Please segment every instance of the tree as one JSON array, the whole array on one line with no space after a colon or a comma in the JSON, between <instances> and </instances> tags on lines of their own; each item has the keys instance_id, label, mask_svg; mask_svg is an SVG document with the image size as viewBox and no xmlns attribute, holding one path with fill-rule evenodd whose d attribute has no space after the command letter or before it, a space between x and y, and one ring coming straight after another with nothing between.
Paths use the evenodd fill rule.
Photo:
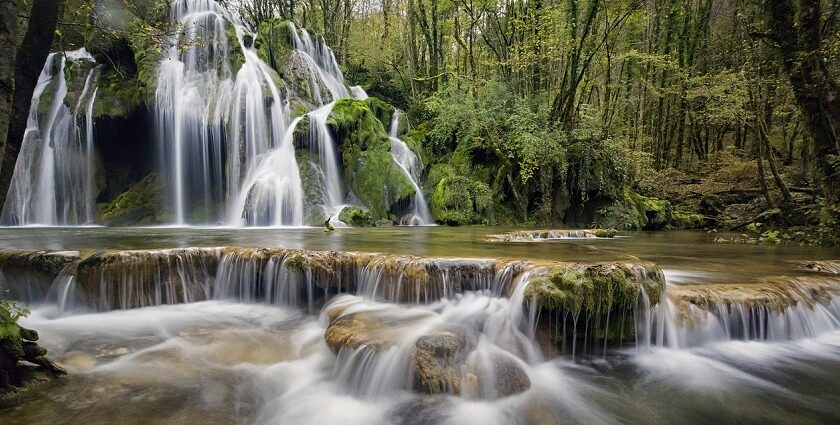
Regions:
<instances>
[{"instance_id":1,"label":"tree","mask_svg":"<svg viewBox=\"0 0 840 425\"><path fill-rule=\"evenodd\" d=\"M815 157L819 165L822 181L822 191L828 206L828 220L837 224L840 220L837 213L840 206L840 148L837 131L840 124L840 90L825 61L822 50L826 25L822 18L822 6L820 0L800 0L798 5L792 0L765 0L764 5L767 10L771 36L778 46L781 54L783 67L788 76L797 102L803 114L811 135Z\"/></svg>"},{"instance_id":2,"label":"tree","mask_svg":"<svg viewBox=\"0 0 840 425\"><path fill-rule=\"evenodd\" d=\"M7 1L0 4L0 51L7 53L0 55L0 158L5 149L7 134L15 86L15 67L17 35L17 5L15 1Z\"/></svg>"}]
</instances>

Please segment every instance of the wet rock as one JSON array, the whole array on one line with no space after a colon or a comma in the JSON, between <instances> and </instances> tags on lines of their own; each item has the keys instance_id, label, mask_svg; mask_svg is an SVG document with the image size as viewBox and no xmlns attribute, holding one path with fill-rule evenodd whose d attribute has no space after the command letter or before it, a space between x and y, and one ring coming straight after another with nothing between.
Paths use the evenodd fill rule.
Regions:
<instances>
[{"instance_id":1,"label":"wet rock","mask_svg":"<svg viewBox=\"0 0 840 425\"><path fill-rule=\"evenodd\" d=\"M727 283L711 285L680 285L669 288L667 294L669 298L684 313L689 305L696 306L704 310L713 310L719 307L740 306L747 308L756 308L779 312L787 308L801 304L809 308L818 303L823 304L830 302L833 297L840 295L840 282L836 278L812 276L814 277L779 277L766 279L762 282L741 284L733 283Z\"/></svg>"},{"instance_id":2,"label":"wet rock","mask_svg":"<svg viewBox=\"0 0 840 425\"><path fill-rule=\"evenodd\" d=\"M100 208L98 221L107 226L119 226L149 224L155 224L163 221L163 212L160 196L161 188L157 174L150 174L121 194L117 196L114 200Z\"/></svg>"},{"instance_id":3,"label":"wet rock","mask_svg":"<svg viewBox=\"0 0 840 425\"><path fill-rule=\"evenodd\" d=\"M613 229L598 229L594 230L584 229L556 229L554 230L528 230L507 232L503 234L489 235L489 240L495 242L522 242L548 240L573 239L583 239L601 237L607 238L615 236L618 232Z\"/></svg>"},{"instance_id":4,"label":"wet rock","mask_svg":"<svg viewBox=\"0 0 840 425\"><path fill-rule=\"evenodd\" d=\"M463 338L451 332L440 332L420 337L415 344L415 348L412 358L412 364L415 390L429 394L454 393L458 395L461 391L461 372L464 362L463 349L465 348Z\"/></svg>"},{"instance_id":5,"label":"wet rock","mask_svg":"<svg viewBox=\"0 0 840 425\"><path fill-rule=\"evenodd\" d=\"M530 379L520 365L514 360L507 356L497 355L492 358L494 375L494 384L495 396L500 397L505 397L520 393L530 388ZM486 395L484 398L493 398Z\"/></svg>"}]
</instances>

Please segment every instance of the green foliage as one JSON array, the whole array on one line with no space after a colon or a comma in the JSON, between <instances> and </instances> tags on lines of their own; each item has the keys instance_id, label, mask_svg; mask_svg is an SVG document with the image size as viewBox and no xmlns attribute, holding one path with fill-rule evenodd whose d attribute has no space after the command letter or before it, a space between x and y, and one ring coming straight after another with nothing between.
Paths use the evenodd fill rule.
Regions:
<instances>
[{"instance_id":1,"label":"green foliage","mask_svg":"<svg viewBox=\"0 0 840 425\"><path fill-rule=\"evenodd\" d=\"M339 220L352 227L369 227L374 226L375 222L369 210L362 208L350 206L343 208L338 217Z\"/></svg>"},{"instance_id":2,"label":"green foliage","mask_svg":"<svg viewBox=\"0 0 840 425\"><path fill-rule=\"evenodd\" d=\"M431 199L431 210L437 222L453 225L490 224L489 212L492 204L492 195L490 189L486 184L461 176L442 177L436 186Z\"/></svg>"}]
</instances>

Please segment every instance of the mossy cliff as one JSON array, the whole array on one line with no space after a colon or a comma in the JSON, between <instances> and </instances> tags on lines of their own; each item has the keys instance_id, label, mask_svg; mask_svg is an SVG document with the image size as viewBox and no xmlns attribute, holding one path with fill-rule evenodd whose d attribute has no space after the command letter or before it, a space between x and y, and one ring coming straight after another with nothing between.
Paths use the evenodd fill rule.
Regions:
<instances>
[{"instance_id":1,"label":"mossy cliff","mask_svg":"<svg viewBox=\"0 0 840 425\"><path fill-rule=\"evenodd\" d=\"M409 199L415 192L412 184L394 161L390 153L390 141L384 126L365 100L341 99L336 102L326 124L336 136L336 142L341 156L344 174L342 179L353 193L370 212L374 219L388 218L396 205Z\"/></svg>"}]
</instances>

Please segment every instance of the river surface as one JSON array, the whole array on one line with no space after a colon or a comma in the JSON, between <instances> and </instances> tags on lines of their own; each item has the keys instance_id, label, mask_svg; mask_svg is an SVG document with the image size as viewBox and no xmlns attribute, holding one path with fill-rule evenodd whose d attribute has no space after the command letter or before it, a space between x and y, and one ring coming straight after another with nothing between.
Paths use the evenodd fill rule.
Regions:
<instances>
[{"instance_id":1,"label":"river surface","mask_svg":"<svg viewBox=\"0 0 840 425\"><path fill-rule=\"evenodd\" d=\"M36 305L22 325L37 329L52 358L68 368L69 376L28 390L0 404L1 424L360 424L387 424L722 423L840 423L840 325L808 338L777 341L717 340L689 348L649 347L618 348L594 356L546 358L538 354L520 360L532 384L527 391L504 399L448 395L424 396L408 390L378 391L372 381L345 380L346 368L323 342L328 319L286 306L215 301L108 312L59 314L54 305ZM840 259L838 249L783 246L722 244L712 242L714 236L701 232L626 233L617 238L504 243L487 241L487 237L510 229L428 227L424 228L340 229L328 234L316 229L108 228L24 228L0 230L0 248L63 250L143 249L204 246L276 247L397 253L431 256L573 261L646 260L661 264L669 284L751 283L771 276L795 274L798 261ZM372 311L396 310L451 320L481 311L488 316L519 311L513 302L477 292L429 306L400 306L345 296ZM490 330L483 329L480 340L494 340Z\"/></svg>"}]
</instances>

